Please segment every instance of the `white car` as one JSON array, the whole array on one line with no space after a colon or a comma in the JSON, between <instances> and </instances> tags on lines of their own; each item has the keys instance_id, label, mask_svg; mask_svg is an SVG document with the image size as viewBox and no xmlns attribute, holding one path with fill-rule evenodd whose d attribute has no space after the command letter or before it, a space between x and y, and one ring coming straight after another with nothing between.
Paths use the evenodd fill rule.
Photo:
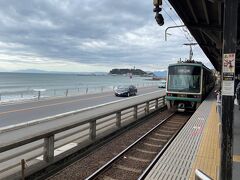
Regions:
<instances>
[{"instance_id":1,"label":"white car","mask_svg":"<svg viewBox=\"0 0 240 180\"><path fill-rule=\"evenodd\" d=\"M160 88L166 88L166 81L161 81L158 86Z\"/></svg>"}]
</instances>

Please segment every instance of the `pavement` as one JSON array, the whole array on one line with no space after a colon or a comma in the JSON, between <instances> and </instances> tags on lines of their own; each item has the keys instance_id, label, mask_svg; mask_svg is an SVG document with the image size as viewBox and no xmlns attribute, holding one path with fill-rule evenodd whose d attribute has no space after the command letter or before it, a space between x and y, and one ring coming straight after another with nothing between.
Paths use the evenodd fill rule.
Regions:
<instances>
[{"instance_id":1,"label":"pavement","mask_svg":"<svg viewBox=\"0 0 240 180\"><path fill-rule=\"evenodd\" d=\"M97 94L93 94L77 96L67 97L37 101L25 102L13 104L0 105L0 128L12 125L23 123L34 120L43 118L60 114L85 108L94 106L111 102L123 99L123 97L117 97L113 95L113 92L107 92L105 93ZM138 88L138 94L139 95L155 91L160 89L156 87L147 87L143 88Z\"/></svg>"},{"instance_id":2,"label":"pavement","mask_svg":"<svg viewBox=\"0 0 240 180\"><path fill-rule=\"evenodd\" d=\"M217 138L214 138L216 131L219 127L215 126L218 123L216 119L217 116L215 104L215 99L213 93L208 96L194 113L182 129L177 136L162 155L146 177L145 180L156 180L183 179L185 180L190 179L194 179L195 173L195 169L198 168L200 169L212 177L214 176L211 175L217 172L212 169L216 168L215 164L213 163L215 159L213 155L217 152L215 150L216 144ZM213 144L215 146L211 147Z\"/></svg>"},{"instance_id":3,"label":"pavement","mask_svg":"<svg viewBox=\"0 0 240 180\"><path fill-rule=\"evenodd\" d=\"M233 131L233 178L231 179L235 180L239 180L240 174L240 111L238 106L237 103L235 103L234 108L234 114Z\"/></svg>"}]
</instances>

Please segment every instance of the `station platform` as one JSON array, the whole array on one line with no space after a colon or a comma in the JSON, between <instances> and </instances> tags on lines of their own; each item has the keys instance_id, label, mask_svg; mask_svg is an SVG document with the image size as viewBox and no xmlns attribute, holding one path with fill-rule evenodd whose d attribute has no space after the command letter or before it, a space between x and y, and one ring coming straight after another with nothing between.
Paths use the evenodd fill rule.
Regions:
<instances>
[{"instance_id":1,"label":"station platform","mask_svg":"<svg viewBox=\"0 0 240 180\"><path fill-rule=\"evenodd\" d=\"M193 115L163 155L158 161L156 165L152 169L148 175L145 179L149 179L154 180L159 179L163 180L166 179L195 179L195 170L198 169L205 173L213 179L218 179L220 167L220 156L221 138L220 140L221 129L220 114L217 109L216 98L212 93L206 99L195 112ZM240 112L236 106L235 109L234 135L233 156L233 179L239 179L240 173L240 117Z\"/></svg>"},{"instance_id":2,"label":"station platform","mask_svg":"<svg viewBox=\"0 0 240 180\"><path fill-rule=\"evenodd\" d=\"M233 180L239 180L240 174L240 111L238 106L239 106L235 100L234 109L234 115L233 132Z\"/></svg>"}]
</instances>

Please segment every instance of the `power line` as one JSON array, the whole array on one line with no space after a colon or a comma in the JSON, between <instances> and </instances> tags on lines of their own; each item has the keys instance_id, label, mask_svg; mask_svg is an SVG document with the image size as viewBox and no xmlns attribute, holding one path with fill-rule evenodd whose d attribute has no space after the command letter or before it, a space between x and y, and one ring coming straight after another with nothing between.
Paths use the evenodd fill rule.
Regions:
<instances>
[{"instance_id":1,"label":"power line","mask_svg":"<svg viewBox=\"0 0 240 180\"><path fill-rule=\"evenodd\" d=\"M167 12L164 8L163 10L167 15L174 23L176 26L179 26ZM187 37L187 36L184 31L180 28L180 29L183 33L186 39L190 42L192 41Z\"/></svg>"},{"instance_id":2,"label":"power line","mask_svg":"<svg viewBox=\"0 0 240 180\"><path fill-rule=\"evenodd\" d=\"M203 59L206 59L207 56L206 55L202 49L198 46L192 48L195 50L197 48L199 48L200 52L198 50L198 52ZM207 57L207 59L208 59L208 58Z\"/></svg>"},{"instance_id":3,"label":"power line","mask_svg":"<svg viewBox=\"0 0 240 180\"><path fill-rule=\"evenodd\" d=\"M184 24L180 18L179 18L178 14L174 11L172 11L175 16L176 14L176 18L177 17L179 22L181 23L179 24ZM165 3L169 8L171 11L173 9L169 2L165 0L164 1Z\"/></svg>"},{"instance_id":4,"label":"power line","mask_svg":"<svg viewBox=\"0 0 240 180\"><path fill-rule=\"evenodd\" d=\"M174 23L177 27L178 25L174 20L167 12L164 8L163 10Z\"/></svg>"},{"instance_id":5,"label":"power line","mask_svg":"<svg viewBox=\"0 0 240 180\"><path fill-rule=\"evenodd\" d=\"M183 31L185 31L189 37L188 38L186 37L188 41L193 41L193 37L192 36L189 32L189 31L183 28L179 28L183 30L181 31L185 34ZM181 21L181 17L180 19L178 15L175 11L172 11L175 16L176 16L180 23L180 24L184 24L182 20ZM165 3L169 8L171 11L173 9L167 0L164 0ZM173 19L166 11L166 10L163 9L166 13L171 19L175 24L176 26L177 24Z\"/></svg>"},{"instance_id":6,"label":"power line","mask_svg":"<svg viewBox=\"0 0 240 180\"><path fill-rule=\"evenodd\" d=\"M174 34L174 36L178 37L187 38L185 37L187 36L183 35ZM168 35L173 35L170 33L168 33Z\"/></svg>"},{"instance_id":7,"label":"power line","mask_svg":"<svg viewBox=\"0 0 240 180\"><path fill-rule=\"evenodd\" d=\"M183 31L185 31L188 35L191 41L195 40L193 38L193 37L188 30L189 29L187 29L183 27Z\"/></svg>"}]
</instances>

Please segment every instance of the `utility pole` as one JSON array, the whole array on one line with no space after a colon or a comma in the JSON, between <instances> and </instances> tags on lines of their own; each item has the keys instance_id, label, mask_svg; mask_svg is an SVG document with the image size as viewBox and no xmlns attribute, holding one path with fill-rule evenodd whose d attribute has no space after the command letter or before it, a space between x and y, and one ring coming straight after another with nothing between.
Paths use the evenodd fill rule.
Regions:
<instances>
[{"instance_id":1,"label":"utility pole","mask_svg":"<svg viewBox=\"0 0 240 180\"><path fill-rule=\"evenodd\" d=\"M183 45L190 46L189 59L190 62L192 59L193 54L192 47L193 45L197 45L197 43L186 43Z\"/></svg>"}]
</instances>

